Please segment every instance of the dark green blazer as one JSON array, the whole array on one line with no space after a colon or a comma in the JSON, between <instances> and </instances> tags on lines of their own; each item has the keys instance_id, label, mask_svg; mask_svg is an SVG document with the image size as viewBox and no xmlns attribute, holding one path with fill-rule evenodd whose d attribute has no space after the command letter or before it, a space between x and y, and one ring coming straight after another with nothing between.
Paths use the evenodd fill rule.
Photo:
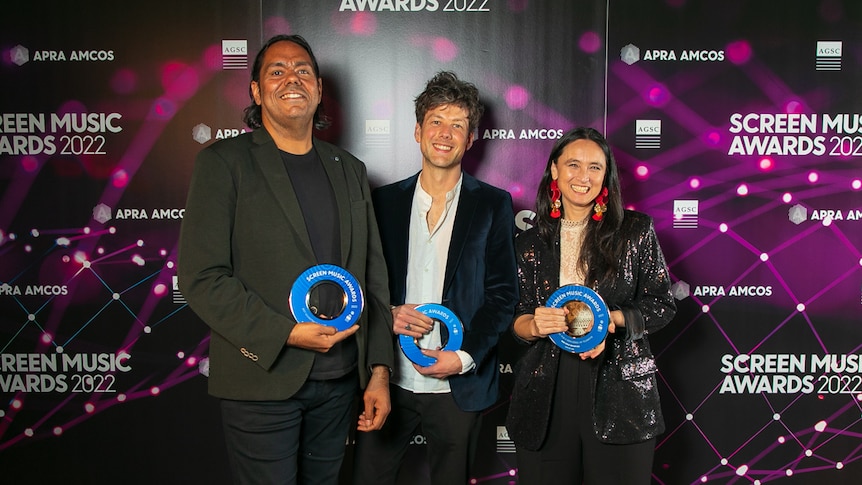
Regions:
<instances>
[{"instance_id":1,"label":"dark green blazer","mask_svg":"<svg viewBox=\"0 0 862 485\"><path fill-rule=\"evenodd\" d=\"M241 400L279 400L291 397L307 380L315 352L284 345L296 322L289 311L288 296L296 277L316 262L301 210L277 147L265 128L233 138L219 141L200 151L195 163L180 236L178 267L178 285L193 311L211 328L209 392L216 397ZM349 153L329 143L316 139L312 140L336 195L342 241L342 266L359 280L366 303L355 338L358 345L360 385L366 385L372 363L393 366L392 323L389 305L387 274L371 200L365 165Z\"/></svg>"}]
</instances>

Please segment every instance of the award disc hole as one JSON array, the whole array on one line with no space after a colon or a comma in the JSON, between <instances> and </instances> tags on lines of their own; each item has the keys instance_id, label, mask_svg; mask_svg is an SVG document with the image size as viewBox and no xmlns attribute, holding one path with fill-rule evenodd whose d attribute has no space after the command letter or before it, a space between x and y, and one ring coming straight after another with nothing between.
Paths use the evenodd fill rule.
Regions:
<instances>
[{"instance_id":1,"label":"award disc hole","mask_svg":"<svg viewBox=\"0 0 862 485\"><path fill-rule=\"evenodd\" d=\"M347 305L347 296L341 286L334 282L330 281L323 281L313 285L308 292L306 303L308 307L315 316L321 319L328 320L332 320L339 317L344 311Z\"/></svg>"},{"instance_id":2,"label":"award disc hole","mask_svg":"<svg viewBox=\"0 0 862 485\"><path fill-rule=\"evenodd\" d=\"M578 300L571 300L566 302L562 307L569 311L566 315L566 321L569 328L566 333L575 338L582 337L591 331L594 323L594 316L588 304Z\"/></svg>"}]
</instances>

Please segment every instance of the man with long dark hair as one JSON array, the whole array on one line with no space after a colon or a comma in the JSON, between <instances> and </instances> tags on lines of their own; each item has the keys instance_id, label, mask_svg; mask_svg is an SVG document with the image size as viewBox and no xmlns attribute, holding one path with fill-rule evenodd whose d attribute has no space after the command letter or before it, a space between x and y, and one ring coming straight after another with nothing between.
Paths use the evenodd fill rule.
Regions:
<instances>
[{"instance_id":1,"label":"man with long dark hair","mask_svg":"<svg viewBox=\"0 0 862 485\"><path fill-rule=\"evenodd\" d=\"M313 129L326 121L320 114L322 87L318 64L306 40L297 35L284 35L271 38L258 53L253 66L249 92L252 101L243 118L254 131L214 143L200 152L195 163L180 239L179 285L192 309L211 327L209 393L221 399L223 424L232 472L236 483L336 484L352 417L350 411L358 386L365 387L359 431L379 430L390 410L388 380L393 358L387 277L364 164L346 151L313 137ZM365 298L365 310L354 325L340 332L333 326L295 320L287 304L294 281L308 268L320 264L339 265L357 279ZM321 316L339 314L345 295L329 296L323 292L313 302Z\"/></svg>"}]
</instances>

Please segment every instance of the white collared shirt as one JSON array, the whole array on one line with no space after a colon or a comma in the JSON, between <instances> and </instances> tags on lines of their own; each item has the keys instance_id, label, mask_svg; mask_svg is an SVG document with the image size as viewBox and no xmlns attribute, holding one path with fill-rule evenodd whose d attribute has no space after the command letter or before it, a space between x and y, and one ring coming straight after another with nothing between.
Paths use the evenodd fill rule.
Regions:
<instances>
[{"instance_id":1,"label":"white collared shirt","mask_svg":"<svg viewBox=\"0 0 862 485\"><path fill-rule=\"evenodd\" d=\"M430 231L426 219L432 203L432 198L421 186L421 181L417 181L412 203L409 227L408 260L405 302L414 304L441 303L449 249L463 178L463 173L454 188L447 193L445 207L435 226ZM396 371L392 377L392 382L402 388L417 393L440 393L451 392L448 380L424 376L415 370L412 363L401 351L397 353ZM440 326L438 322L431 333L419 340L418 344L421 348L434 349L442 346ZM471 356L465 352L457 351L462 363L462 373L471 370L476 366Z\"/></svg>"}]
</instances>

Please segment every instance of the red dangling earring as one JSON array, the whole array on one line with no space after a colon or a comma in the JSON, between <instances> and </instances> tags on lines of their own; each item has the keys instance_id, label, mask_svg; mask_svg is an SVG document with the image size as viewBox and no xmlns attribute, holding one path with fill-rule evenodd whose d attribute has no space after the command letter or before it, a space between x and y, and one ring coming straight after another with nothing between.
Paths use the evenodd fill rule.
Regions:
<instances>
[{"instance_id":1,"label":"red dangling earring","mask_svg":"<svg viewBox=\"0 0 862 485\"><path fill-rule=\"evenodd\" d=\"M561 193L559 189L557 181L554 178L550 183L549 191L550 189L551 207L550 216L555 219L559 218L561 214L560 208L561 206Z\"/></svg>"},{"instance_id":2,"label":"red dangling earring","mask_svg":"<svg viewBox=\"0 0 862 485\"><path fill-rule=\"evenodd\" d=\"M601 221L603 217L603 213L607 211L608 193L607 187L604 187L599 195L595 200L594 211L595 212L592 216L592 220Z\"/></svg>"}]
</instances>

